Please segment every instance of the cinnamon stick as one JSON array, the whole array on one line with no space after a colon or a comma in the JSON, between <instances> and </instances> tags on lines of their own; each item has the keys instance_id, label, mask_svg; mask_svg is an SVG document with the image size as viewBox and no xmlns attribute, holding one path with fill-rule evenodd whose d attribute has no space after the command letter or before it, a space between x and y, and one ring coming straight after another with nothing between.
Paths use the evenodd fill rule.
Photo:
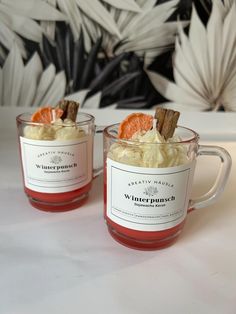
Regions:
<instances>
[{"instance_id":1,"label":"cinnamon stick","mask_svg":"<svg viewBox=\"0 0 236 314\"><path fill-rule=\"evenodd\" d=\"M165 117L166 111L166 109L159 107L156 108L154 119L155 118L157 120L156 125L157 131L158 129L159 133L161 133Z\"/></svg>"},{"instance_id":2,"label":"cinnamon stick","mask_svg":"<svg viewBox=\"0 0 236 314\"><path fill-rule=\"evenodd\" d=\"M67 113L68 101L64 100L60 100L56 107L57 108L59 108L63 110L63 114L62 114L61 118L63 121L66 117Z\"/></svg>"},{"instance_id":3,"label":"cinnamon stick","mask_svg":"<svg viewBox=\"0 0 236 314\"><path fill-rule=\"evenodd\" d=\"M75 102L76 101L67 100L63 99L58 103L56 107L57 107L63 110L63 114L61 118L64 120L65 119L69 119L73 121L74 123L76 120L77 114L79 107L79 103Z\"/></svg>"},{"instance_id":4,"label":"cinnamon stick","mask_svg":"<svg viewBox=\"0 0 236 314\"><path fill-rule=\"evenodd\" d=\"M67 114L66 118L71 120L75 122L76 120L78 110L79 106L79 104L73 101L70 101L67 108Z\"/></svg>"},{"instance_id":5,"label":"cinnamon stick","mask_svg":"<svg viewBox=\"0 0 236 314\"><path fill-rule=\"evenodd\" d=\"M176 129L177 124L180 114L180 112L169 109L166 109L158 107L156 110L154 118L157 119L157 129L160 133L166 140L174 135L175 127Z\"/></svg>"}]
</instances>

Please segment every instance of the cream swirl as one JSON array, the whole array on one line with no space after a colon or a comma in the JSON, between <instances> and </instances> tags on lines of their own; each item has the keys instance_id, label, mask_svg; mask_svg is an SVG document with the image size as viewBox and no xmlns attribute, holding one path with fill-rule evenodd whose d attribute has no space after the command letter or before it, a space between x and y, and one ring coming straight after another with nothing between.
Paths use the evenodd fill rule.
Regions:
<instances>
[{"instance_id":1,"label":"cream swirl","mask_svg":"<svg viewBox=\"0 0 236 314\"><path fill-rule=\"evenodd\" d=\"M76 124L72 121L68 119L63 121L61 119L57 119L53 124L47 125L48 124L36 126L38 125L29 125L24 128L24 137L31 139L38 140L71 140L80 138L84 136L85 136L85 132L80 128L76 126Z\"/></svg>"},{"instance_id":2,"label":"cream swirl","mask_svg":"<svg viewBox=\"0 0 236 314\"><path fill-rule=\"evenodd\" d=\"M139 132L135 133L129 142L118 142L111 145L108 157L118 162L124 163L130 165L142 167L159 168L176 166L187 163L189 160L187 155L187 151L186 146L180 143L180 139L175 136L171 139L165 140L155 128L146 132Z\"/></svg>"}]
</instances>

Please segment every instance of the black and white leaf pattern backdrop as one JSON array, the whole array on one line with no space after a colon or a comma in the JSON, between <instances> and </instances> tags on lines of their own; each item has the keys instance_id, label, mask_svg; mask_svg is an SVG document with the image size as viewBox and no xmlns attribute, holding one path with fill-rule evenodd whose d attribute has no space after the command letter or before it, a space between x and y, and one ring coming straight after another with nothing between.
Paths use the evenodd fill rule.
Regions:
<instances>
[{"instance_id":1,"label":"black and white leaf pattern backdrop","mask_svg":"<svg viewBox=\"0 0 236 314\"><path fill-rule=\"evenodd\" d=\"M167 79L173 79L174 75L173 58L175 51L176 37L180 28L188 33L193 4L202 22L206 26L212 11L212 0L206 0L66 0L1 0L0 5L0 106L42 106L46 104L54 105L62 98L68 98L78 100L86 108L150 108L169 100L153 83L148 74L147 70L163 75ZM224 5L228 10L235 0L225 0ZM196 110L205 110L205 108L196 106Z\"/></svg>"}]
</instances>

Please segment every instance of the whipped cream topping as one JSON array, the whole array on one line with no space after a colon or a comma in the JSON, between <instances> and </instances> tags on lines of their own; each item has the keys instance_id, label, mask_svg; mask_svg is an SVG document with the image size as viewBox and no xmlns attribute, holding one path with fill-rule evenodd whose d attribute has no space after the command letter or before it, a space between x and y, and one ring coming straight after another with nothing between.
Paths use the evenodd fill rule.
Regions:
<instances>
[{"instance_id":1,"label":"whipped cream topping","mask_svg":"<svg viewBox=\"0 0 236 314\"><path fill-rule=\"evenodd\" d=\"M53 123L49 125L38 125L40 126L35 125L31 126L32 125L27 125L24 129L24 137L29 138L27 139L42 140L71 140L80 138L84 136L85 136L85 132L80 128L78 128L74 122L68 119L63 121L60 118Z\"/></svg>"},{"instance_id":2,"label":"whipped cream topping","mask_svg":"<svg viewBox=\"0 0 236 314\"><path fill-rule=\"evenodd\" d=\"M142 167L149 167L156 168L171 167L180 165L189 162L186 145L181 144L179 138L175 136L167 141L163 138L157 130L153 128L153 129L146 132L138 132L134 134L129 143L122 142L118 142L111 145L108 157L118 162L124 163L130 165Z\"/></svg>"}]
</instances>

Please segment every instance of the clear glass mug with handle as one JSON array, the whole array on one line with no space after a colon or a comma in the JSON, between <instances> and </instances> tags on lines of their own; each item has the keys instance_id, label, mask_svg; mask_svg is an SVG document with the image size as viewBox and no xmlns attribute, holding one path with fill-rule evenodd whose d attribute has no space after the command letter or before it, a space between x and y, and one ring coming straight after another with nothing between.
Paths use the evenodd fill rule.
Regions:
<instances>
[{"instance_id":1,"label":"clear glass mug with handle","mask_svg":"<svg viewBox=\"0 0 236 314\"><path fill-rule=\"evenodd\" d=\"M194 209L206 207L215 202L223 191L229 175L231 166L231 158L228 152L222 147L214 146L199 145L199 135L193 130L180 126L176 128L175 134L180 140L170 143L157 143L137 142L129 140L117 139L119 123L105 128L103 137L104 141L104 216L109 231L115 240L129 247L146 250L157 249L168 246L175 242L182 230L188 213ZM195 199L191 199L191 194L196 162L199 155L217 156L220 160L217 178L210 190L203 195Z\"/></svg>"},{"instance_id":2,"label":"clear glass mug with handle","mask_svg":"<svg viewBox=\"0 0 236 314\"><path fill-rule=\"evenodd\" d=\"M20 114L16 119L17 125L24 190L32 206L45 211L65 211L77 208L83 204L88 197L92 184L92 179L102 172L102 167L93 170L93 159L94 137L95 133L100 132L100 127L95 126L95 118L89 114L79 112L75 123L65 123L50 125L31 121L31 113L26 113Z\"/></svg>"}]
</instances>

